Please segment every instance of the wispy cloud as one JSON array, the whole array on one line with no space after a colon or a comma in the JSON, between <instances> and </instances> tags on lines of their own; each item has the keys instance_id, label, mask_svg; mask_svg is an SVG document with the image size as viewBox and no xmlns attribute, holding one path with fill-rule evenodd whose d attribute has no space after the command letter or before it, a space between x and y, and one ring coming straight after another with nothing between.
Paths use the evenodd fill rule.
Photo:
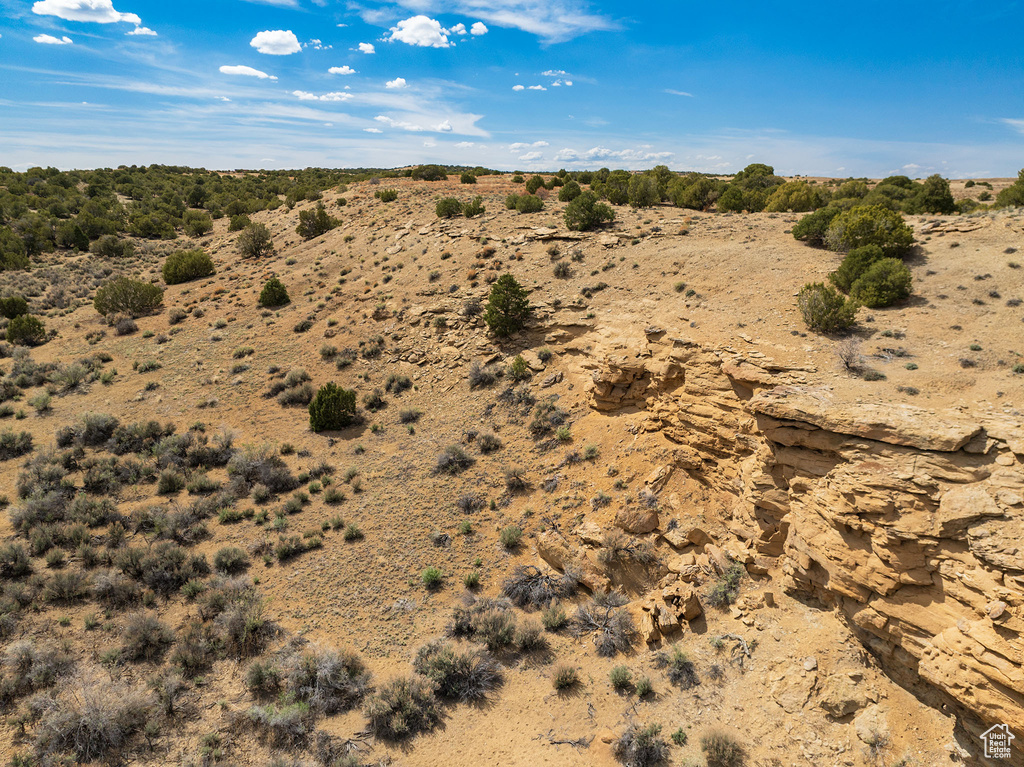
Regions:
<instances>
[{"instance_id":1,"label":"wispy cloud","mask_svg":"<svg viewBox=\"0 0 1024 767\"><path fill-rule=\"evenodd\" d=\"M672 89L665 89L665 93L678 96L684 97L688 97L693 98L693 94L688 92Z\"/></svg>"},{"instance_id":2,"label":"wispy cloud","mask_svg":"<svg viewBox=\"0 0 1024 767\"><path fill-rule=\"evenodd\" d=\"M73 44L73 40L66 35L58 38L48 34L40 34L31 38L37 43L51 45L68 45Z\"/></svg>"},{"instance_id":3,"label":"wispy cloud","mask_svg":"<svg viewBox=\"0 0 1024 767\"><path fill-rule=\"evenodd\" d=\"M221 73L231 75L237 75L255 77L261 79L277 80L277 77L251 67L243 65L224 65L218 68Z\"/></svg>"}]
</instances>

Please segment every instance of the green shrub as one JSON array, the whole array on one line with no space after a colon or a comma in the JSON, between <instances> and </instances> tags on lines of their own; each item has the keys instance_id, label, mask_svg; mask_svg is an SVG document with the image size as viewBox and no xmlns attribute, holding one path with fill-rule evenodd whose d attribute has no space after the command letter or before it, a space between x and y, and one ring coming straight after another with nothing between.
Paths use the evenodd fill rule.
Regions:
<instances>
[{"instance_id":1,"label":"green shrub","mask_svg":"<svg viewBox=\"0 0 1024 767\"><path fill-rule=\"evenodd\" d=\"M531 312L527 292L511 274L503 274L493 283L483 317L490 330L500 337L506 337L518 331L523 327Z\"/></svg>"},{"instance_id":2,"label":"green shrub","mask_svg":"<svg viewBox=\"0 0 1024 767\"><path fill-rule=\"evenodd\" d=\"M467 218L471 218L484 213L485 211L485 207L482 203L482 197L478 195L471 201L466 203L463 207L463 215Z\"/></svg>"},{"instance_id":3,"label":"green shrub","mask_svg":"<svg viewBox=\"0 0 1024 767\"><path fill-rule=\"evenodd\" d=\"M879 204L868 206L858 206L837 215L829 224L825 237L825 244L829 249L841 252L846 252L865 245L878 245L887 257L899 257L908 251L914 240L913 231L903 220L902 215Z\"/></svg>"},{"instance_id":4,"label":"green shrub","mask_svg":"<svg viewBox=\"0 0 1024 767\"><path fill-rule=\"evenodd\" d=\"M248 215L244 214L238 214L230 217L228 232L232 232L241 231L250 226L252 222Z\"/></svg>"},{"instance_id":5,"label":"green shrub","mask_svg":"<svg viewBox=\"0 0 1024 767\"><path fill-rule=\"evenodd\" d=\"M411 170L410 177L417 180L432 181L447 180L447 174L444 168L435 164L428 165L419 166Z\"/></svg>"},{"instance_id":6,"label":"green shrub","mask_svg":"<svg viewBox=\"0 0 1024 767\"><path fill-rule=\"evenodd\" d=\"M544 179L539 175L533 175L526 183L525 189L530 195L534 195L538 189L544 186Z\"/></svg>"},{"instance_id":7,"label":"green shrub","mask_svg":"<svg viewBox=\"0 0 1024 767\"><path fill-rule=\"evenodd\" d=\"M570 202L580 195L582 192L580 185L574 180L570 180L561 187L558 194L558 200L561 202Z\"/></svg>"},{"instance_id":8,"label":"green shrub","mask_svg":"<svg viewBox=\"0 0 1024 767\"><path fill-rule=\"evenodd\" d=\"M130 257L134 254L135 248L134 243L128 239L119 239L115 234L108 234L100 237L91 244L89 249L91 253L102 258L126 258Z\"/></svg>"},{"instance_id":9,"label":"green shrub","mask_svg":"<svg viewBox=\"0 0 1024 767\"><path fill-rule=\"evenodd\" d=\"M25 298L18 296L12 296L0 299L0 316L10 320L20 316L28 314L28 304Z\"/></svg>"},{"instance_id":10,"label":"green shrub","mask_svg":"<svg viewBox=\"0 0 1024 767\"><path fill-rule=\"evenodd\" d=\"M228 546L218 550L214 556L213 561L214 569L222 573L233 575L244 571L249 565L249 558L245 551L238 547Z\"/></svg>"},{"instance_id":11,"label":"green shrub","mask_svg":"<svg viewBox=\"0 0 1024 767\"><path fill-rule=\"evenodd\" d=\"M295 231L305 239L309 240L319 236L339 226L341 222L327 213L322 203L318 203L315 209L300 211L299 216L299 223Z\"/></svg>"},{"instance_id":12,"label":"green shrub","mask_svg":"<svg viewBox=\"0 0 1024 767\"><path fill-rule=\"evenodd\" d=\"M836 271L829 274L829 280L838 288L844 292L849 293L854 282L876 262L884 258L884 253L878 245L866 245L852 250L845 256L840 266Z\"/></svg>"},{"instance_id":13,"label":"green shrub","mask_svg":"<svg viewBox=\"0 0 1024 767\"><path fill-rule=\"evenodd\" d=\"M858 304L851 299L847 299L832 286L821 283L808 283L800 290L797 301L798 307L808 328L819 332L828 333L844 331L854 324Z\"/></svg>"},{"instance_id":14,"label":"green shrub","mask_svg":"<svg viewBox=\"0 0 1024 767\"><path fill-rule=\"evenodd\" d=\"M908 268L901 260L893 258L884 258L872 264L852 285L850 292L851 299L862 305L872 308L886 307L911 295L912 276Z\"/></svg>"},{"instance_id":15,"label":"green shrub","mask_svg":"<svg viewBox=\"0 0 1024 767\"><path fill-rule=\"evenodd\" d=\"M613 688L620 691L628 689L632 683L632 673L627 666L616 666L611 670L609 678Z\"/></svg>"},{"instance_id":16,"label":"green shrub","mask_svg":"<svg viewBox=\"0 0 1024 767\"><path fill-rule=\"evenodd\" d=\"M819 246L824 245L826 235L832 220L840 214L841 210L838 206L829 205L801 218L792 228L792 234L795 239Z\"/></svg>"},{"instance_id":17,"label":"green shrub","mask_svg":"<svg viewBox=\"0 0 1024 767\"><path fill-rule=\"evenodd\" d=\"M564 215L565 224L570 230L583 231L588 231L604 223L613 221L615 217L614 211L607 204L599 202L596 193L587 191L582 193L567 205Z\"/></svg>"},{"instance_id":18,"label":"green shrub","mask_svg":"<svg viewBox=\"0 0 1024 767\"><path fill-rule=\"evenodd\" d=\"M271 277L264 285L258 300L259 305L265 307L276 307L285 305L291 302L287 290L281 281L275 277Z\"/></svg>"},{"instance_id":19,"label":"green shrub","mask_svg":"<svg viewBox=\"0 0 1024 767\"><path fill-rule=\"evenodd\" d=\"M374 197L385 203L396 201L399 193L394 189L382 189L374 192Z\"/></svg>"},{"instance_id":20,"label":"green shrub","mask_svg":"<svg viewBox=\"0 0 1024 767\"><path fill-rule=\"evenodd\" d=\"M499 541L503 547L510 550L515 548L519 545L523 532L522 528L516 525L508 525L499 532Z\"/></svg>"},{"instance_id":21,"label":"green shrub","mask_svg":"<svg viewBox=\"0 0 1024 767\"><path fill-rule=\"evenodd\" d=\"M213 275L216 271L211 258L201 249L177 251L168 256L162 268L163 279L169 286Z\"/></svg>"},{"instance_id":22,"label":"green shrub","mask_svg":"<svg viewBox=\"0 0 1024 767\"><path fill-rule=\"evenodd\" d=\"M310 429L315 432L341 429L349 425L354 420L356 404L356 394L354 390L347 390L338 386L333 382L329 382L320 388L308 407L310 418Z\"/></svg>"},{"instance_id":23,"label":"green shrub","mask_svg":"<svg viewBox=\"0 0 1024 767\"><path fill-rule=\"evenodd\" d=\"M520 174L513 174L511 181L513 183L524 183L524 177Z\"/></svg>"},{"instance_id":24,"label":"green shrub","mask_svg":"<svg viewBox=\"0 0 1024 767\"><path fill-rule=\"evenodd\" d=\"M515 202L515 208L519 213L524 214L535 213L544 209L544 201L539 197L532 194L518 195Z\"/></svg>"},{"instance_id":25,"label":"green shrub","mask_svg":"<svg viewBox=\"0 0 1024 767\"><path fill-rule=\"evenodd\" d=\"M429 590L436 590L442 585L443 577L442 572L437 568L432 566L423 570L421 574L421 580L425 588Z\"/></svg>"},{"instance_id":26,"label":"green shrub","mask_svg":"<svg viewBox=\"0 0 1024 767\"><path fill-rule=\"evenodd\" d=\"M183 216L183 226L187 234L193 237L200 237L210 232L213 228L213 220L209 214L201 211L191 210L186 210Z\"/></svg>"},{"instance_id":27,"label":"green shrub","mask_svg":"<svg viewBox=\"0 0 1024 767\"><path fill-rule=\"evenodd\" d=\"M790 181L779 186L768 196L765 206L765 211L784 212L788 211L799 212L811 211L820 208L825 201L817 187L811 185L805 181Z\"/></svg>"},{"instance_id":28,"label":"green shrub","mask_svg":"<svg viewBox=\"0 0 1024 767\"><path fill-rule=\"evenodd\" d=\"M463 172L460 177L460 184L476 184L477 180L476 176L469 172Z\"/></svg>"},{"instance_id":29,"label":"green shrub","mask_svg":"<svg viewBox=\"0 0 1024 767\"><path fill-rule=\"evenodd\" d=\"M998 207L1024 207L1024 169L1021 169L1018 174L1018 178L1016 182L1002 191L997 195L995 205Z\"/></svg>"},{"instance_id":30,"label":"green shrub","mask_svg":"<svg viewBox=\"0 0 1024 767\"><path fill-rule=\"evenodd\" d=\"M456 198L442 198L436 204L435 209L436 215L440 218L452 218L462 215L463 207L461 203Z\"/></svg>"},{"instance_id":31,"label":"green shrub","mask_svg":"<svg viewBox=\"0 0 1024 767\"><path fill-rule=\"evenodd\" d=\"M659 203L661 199L657 182L652 176L645 174L634 174L630 179L628 185L628 201L630 206L634 208L646 208L651 207Z\"/></svg>"},{"instance_id":32,"label":"green shrub","mask_svg":"<svg viewBox=\"0 0 1024 767\"><path fill-rule=\"evenodd\" d=\"M483 699L503 682L500 665L484 650L460 652L447 640L434 640L419 649L413 663L416 672L434 683L437 695L448 700L466 701Z\"/></svg>"},{"instance_id":33,"label":"green shrub","mask_svg":"<svg viewBox=\"0 0 1024 767\"><path fill-rule=\"evenodd\" d=\"M93 305L100 314L105 316L116 313L136 317L154 312L162 304L163 290L155 285L125 277L121 277L111 281L97 290Z\"/></svg>"},{"instance_id":34,"label":"green shrub","mask_svg":"<svg viewBox=\"0 0 1024 767\"><path fill-rule=\"evenodd\" d=\"M240 255L246 258L266 258L274 255L276 251L269 229L264 223L254 223L245 227L236 240L236 246Z\"/></svg>"},{"instance_id":35,"label":"green shrub","mask_svg":"<svg viewBox=\"0 0 1024 767\"><path fill-rule=\"evenodd\" d=\"M6 330L6 340L12 344L18 345L33 346L43 343L46 337L45 324L37 317L27 314L23 314L10 320Z\"/></svg>"},{"instance_id":36,"label":"green shrub","mask_svg":"<svg viewBox=\"0 0 1024 767\"><path fill-rule=\"evenodd\" d=\"M0 272L11 270L27 269L30 263L24 241L8 227L0 226Z\"/></svg>"}]
</instances>

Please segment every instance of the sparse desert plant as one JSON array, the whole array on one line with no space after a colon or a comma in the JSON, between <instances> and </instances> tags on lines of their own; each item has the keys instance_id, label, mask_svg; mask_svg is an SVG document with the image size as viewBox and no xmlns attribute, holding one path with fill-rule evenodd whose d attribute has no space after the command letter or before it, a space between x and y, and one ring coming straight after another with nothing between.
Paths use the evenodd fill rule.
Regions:
<instances>
[{"instance_id":1,"label":"sparse desert plant","mask_svg":"<svg viewBox=\"0 0 1024 767\"><path fill-rule=\"evenodd\" d=\"M580 583L580 573L570 566L564 573L546 573L532 565L521 565L516 567L502 585L502 594L519 607L539 607L551 604L553 600L572 597L576 592Z\"/></svg>"},{"instance_id":2,"label":"sparse desert plant","mask_svg":"<svg viewBox=\"0 0 1024 767\"><path fill-rule=\"evenodd\" d=\"M514 550L519 544L523 533L522 528L516 525L510 525L503 528L499 533L499 540L502 546L508 550Z\"/></svg>"},{"instance_id":3,"label":"sparse desert plant","mask_svg":"<svg viewBox=\"0 0 1024 767\"><path fill-rule=\"evenodd\" d=\"M394 189L381 189L374 192L374 197L384 203L393 202L398 198L398 192Z\"/></svg>"},{"instance_id":4,"label":"sparse desert plant","mask_svg":"<svg viewBox=\"0 0 1024 767\"><path fill-rule=\"evenodd\" d=\"M106 761L125 748L150 719L155 702L152 695L119 683L88 680L81 685L73 685L49 701L37 726L35 745L36 752L44 757L71 753L79 763Z\"/></svg>"},{"instance_id":5,"label":"sparse desert plant","mask_svg":"<svg viewBox=\"0 0 1024 767\"><path fill-rule=\"evenodd\" d=\"M213 561L214 569L222 573L234 575L244 571L249 565L249 558L245 551L238 547L228 546L218 550L214 556Z\"/></svg>"},{"instance_id":6,"label":"sparse desert plant","mask_svg":"<svg viewBox=\"0 0 1024 767\"><path fill-rule=\"evenodd\" d=\"M487 652L483 650L460 652L447 640L433 640L419 649L413 663L416 672L434 683L437 695L445 699L462 701L483 699L503 682L500 664Z\"/></svg>"},{"instance_id":7,"label":"sparse desert plant","mask_svg":"<svg viewBox=\"0 0 1024 767\"><path fill-rule=\"evenodd\" d=\"M833 333L845 331L854 324L858 305L854 300L845 298L834 287L820 283L808 283L799 292L797 302L802 317L808 328L824 333Z\"/></svg>"},{"instance_id":8,"label":"sparse desert plant","mask_svg":"<svg viewBox=\"0 0 1024 767\"><path fill-rule=\"evenodd\" d=\"M628 667L619 665L613 668L609 675L610 682L613 688L618 691L628 690L632 685L632 673Z\"/></svg>"},{"instance_id":9,"label":"sparse desert plant","mask_svg":"<svg viewBox=\"0 0 1024 767\"><path fill-rule=\"evenodd\" d=\"M628 653L636 636L636 629L630 614L622 608L623 600L612 595L605 595L600 599L593 599L586 603L578 606L573 622L573 632L580 636L592 633L598 654L603 657L613 657L619 652Z\"/></svg>"},{"instance_id":10,"label":"sparse desert plant","mask_svg":"<svg viewBox=\"0 0 1024 767\"><path fill-rule=\"evenodd\" d=\"M121 655L128 661L153 661L160 658L173 641L174 635L170 628L158 620L155 614L149 613L138 613L128 616L121 628Z\"/></svg>"},{"instance_id":11,"label":"sparse desert plant","mask_svg":"<svg viewBox=\"0 0 1024 767\"><path fill-rule=\"evenodd\" d=\"M215 268L212 260L204 250L200 249L178 251L171 253L164 262L162 269L162 277L169 286L209 276L215 274Z\"/></svg>"},{"instance_id":12,"label":"sparse desert plant","mask_svg":"<svg viewBox=\"0 0 1024 767\"><path fill-rule=\"evenodd\" d=\"M433 682L420 676L395 678L384 684L367 701L365 708L369 729L378 737L388 740L400 740L420 732L432 729L441 719L441 708L436 696Z\"/></svg>"},{"instance_id":13,"label":"sparse desert plant","mask_svg":"<svg viewBox=\"0 0 1024 767\"><path fill-rule=\"evenodd\" d=\"M457 445L449 445L437 458L433 471L434 474L446 474L453 475L458 474L467 469L474 463L474 459L466 453L464 449Z\"/></svg>"},{"instance_id":14,"label":"sparse desert plant","mask_svg":"<svg viewBox=\"0 0 1024 767\"><path fill-rule=\"evenodd\" d=\"M263 223L252 223L244 228L236 241L236 246L240 255L245 258L261 259L273 256L276 252L269 228Z\"/></svg>"},{"instance_id":15,"label":"sparse desert plant","mask_svg":"<svg viewBox=\"0 0 1024 767\"><path fill-rule=\"evenodd\" d=\"M423 570L421 574L421 581L427 590L436 590L442 585L443 579L443 573L437 568L432 566Z\"/></svg>"},{"instance_id":16,"label":"sparse desert plant","mask_svg":"<svg viewBox=\"0 0 1024 767\"><path fill-rule=\"evenodd\" d=\"M579 674L576 667L563 664L555 667L552 677L552 685L556 691L563 692L569 690L575 687L579 684Z\"/></svg>"},{"instance_id":17,"label":"sparse desert plant","mask_svg":"<svg viewBox=\"0 0 1024 767\"><path fill-rule=\"evenodd\" d=\"M98 288L94 300L94 308L102 315L106 316L117 313L135 317L152 313L163 303L163 290L156 285L124 277L119 277Z\"/></svg>"},{"instance_id":18,"label":"sparse desert plant","mask_svg":"<svg viewBox=\"0 0 1024 767\"><path fill-rule=\"evenodd\" d=\"M653 692L653 686L649 677L645 676L641 676L636 681L634 685L634 690L638 698L643 698L649 695Z\"/></svg>"},{"instance_id":19,"label":"sparse desert plant","mask_svg":"<svg viewBox=\"0 0 1024 767\"><path fill-rule=\"evenodd\" d=\"M701 684L694 665L685 652L676 645L669 660L666 674L671 682L685 690Z\"/></svg>"},{"instance_id":20,"label":"sparse desert plant","mask_svg":"<svg viewBox=\"0 0 1024 767\"><path fill-rule=\"evenodd\" d=\"M285 679L288 690L299 700L306 702L316 712L329 715L349 710L359 704L369 690L371 675L359 655L351 650L340 651L321 649L313 649L291 658Z\"/></svg>"},{"instance_id":21,"label":"sparse desert plant","mask_svg":"<svg viewBox=\"0 0 1024 767\"><path fill-rule=\"evenodd\" d=\"M743 566L733 563L725 572L720 575L707 597L708 603L713 606L722 607L729 605L735 600L739 593L741 580L744 572Z\"/></svg>"},{"instance_id":22,"label":"sparse desert plant","mask_svg":"<svg viewBox=\"0 0 1024 767\"><path fill-rule=\"evenodd\" d=\"M707 767L743 767L745 760L744 748L735 739L726 733L713 731L702 736L700 742L701 748L705 755Z\"/></svg>"},{"instance_id":23,"label":"sparse desert plant","mask_svg":"<svg viewBox=\"0 0 1024 767\"><path fill-rule=\"evenodd\" d=\"M33 442L32 435L28 432L24 431L16 433L12 429L8 429L0 433L0 461L9 460L31 452L33 448Z\"/></svg>"},{"instance_id":24,"label":"sparse desert plant","mask_svg":"<svg viewBox=\"0 0 1024 767\"><path fill-rule=\"evenodd\" d=\"M650 767L663 763L667 760L669 752L669 745L661 736L662 726L657 724L651 724L644 726L631 724L613 744L613 752L616 758L627 767Z\"/></svg>"}]
</instances>

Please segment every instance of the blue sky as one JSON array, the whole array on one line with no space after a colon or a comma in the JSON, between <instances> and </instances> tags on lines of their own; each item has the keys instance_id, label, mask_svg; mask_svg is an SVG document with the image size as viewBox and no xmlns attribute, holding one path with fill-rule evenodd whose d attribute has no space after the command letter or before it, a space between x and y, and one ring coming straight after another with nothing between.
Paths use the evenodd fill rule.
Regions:
<instances>
[{"instance_id":1,"label":"blue sky","mask_svg":"<svg viewBox=\"0 0 1024 767\"><path fill-rule=\"evenodd\" d=\"M754 161L772 163L780 174L1010 176L1024 165L1024 8L1019 2L969 2L751 3L613 2L598 0L261 0L146 2L136 0L0 0L0 163L20 170L35 164L72 168L158 163L218 168L391 167L424 162L481 165L502 169L646 168L663 163L674 169L730 173Z\"/></svg>"}]
</instances>

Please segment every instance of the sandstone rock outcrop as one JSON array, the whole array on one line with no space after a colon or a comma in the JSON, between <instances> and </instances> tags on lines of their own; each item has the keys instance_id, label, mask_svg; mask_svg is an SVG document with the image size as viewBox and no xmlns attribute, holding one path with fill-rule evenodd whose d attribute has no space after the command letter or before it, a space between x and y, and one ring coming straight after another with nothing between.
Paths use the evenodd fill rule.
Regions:
<instances>
[{"instance_id":1,"label":"sandstone rock outcrop","mask_svg":"<svg viewBox=\"0 0 1024 767\"><path fill-rule=\"evenodd\" d=\"M959 712L959 724L975 735L995 723L1005 723L1024 740L1024 417L1020 413L984 414L844 401L827 388L808 384L801 369L773 365L763 357L703 349L690 342L668 338L652 341L634 358L615 357L594 368L590 402L598 412L630 407L646 411L645 430L659 431L676 445L674 466L721 498L729 530L751 544L748 570L766 572L772 560L782 568L786 590L837 609L890 673ZM805 695L787 673L779 677L778 692L788 710L801 706ZM851 703L839 689L830 697L836 716L852 714ZM874 727L884 727L879 710L871 706L859 716ZM685 539L662 530L662 537L677 548ZM688 563L672 559L668 569L681 574Z\"/></svg>"}]
</instances>

